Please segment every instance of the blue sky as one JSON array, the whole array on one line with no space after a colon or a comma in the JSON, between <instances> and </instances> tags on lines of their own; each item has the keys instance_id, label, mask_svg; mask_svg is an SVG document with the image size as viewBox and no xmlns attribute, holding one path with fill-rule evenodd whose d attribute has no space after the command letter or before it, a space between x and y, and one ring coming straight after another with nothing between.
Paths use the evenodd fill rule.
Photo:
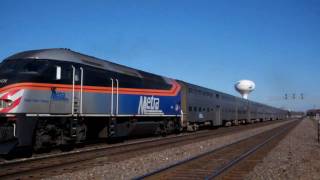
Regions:
<instances>
[{"instance_id":1,"label":"blue sky","mask_svg":"<svg viewBox=\"0 0 320 180\"><path fill-rule=\"evenodd\" d=\"M279 107L283 107L295 110L303 110L320 106L320 2L316 0L187 0L116 0L112 1L102 0L70 0L66 1L58 0L53 1L39 0L30 1L8 0L0 0L0 60L19 51L35 49L64 47L87 54L143 70L193 83L239 96L233 86L236 81L242 79L249 79L256 82L256 90L249 96L253 100ZM304 93L304 100L283 100L284 93Z\"/></svg>"}]
</instances>

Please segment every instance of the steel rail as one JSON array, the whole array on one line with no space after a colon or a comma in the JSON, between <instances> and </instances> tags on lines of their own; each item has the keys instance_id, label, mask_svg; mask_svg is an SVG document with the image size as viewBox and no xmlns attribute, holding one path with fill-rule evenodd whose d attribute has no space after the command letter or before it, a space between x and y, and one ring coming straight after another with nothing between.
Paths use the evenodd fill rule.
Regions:
<instances>
[{"instance_id":1,"label":"steel rail","mask_svg":"<svg viewBox=\"0 0 320 180\"><path fill-rule=\"evenodd\" d=\"M144 174L144 175L133 178L134 180L138 180L148 178L175 168L183 165L192 161L195 161L199 159L224 149L228 148L232 146L246 141L254 137L262 134L263 133L274 130L280 127L287 126L283 129L279 130L276 134L274 134L266 140L250 149L249 150L242 153L241 154L224 165L219 167L219 168L214 170L209 176L205 177L205 179L212 179L216 177L230 168L234 165L238 163L245 158L256 151L275 138L284 133L288 131L291 126L289 125L295 125L297 120L293 121L295 122L290 122L288 127L288 125L289 124L285 124L265 132L260 133L256 135L245 138L227 145L211 150L206 152L178 162L172 164L149 173Z\"/></svg>"}]
</instances>

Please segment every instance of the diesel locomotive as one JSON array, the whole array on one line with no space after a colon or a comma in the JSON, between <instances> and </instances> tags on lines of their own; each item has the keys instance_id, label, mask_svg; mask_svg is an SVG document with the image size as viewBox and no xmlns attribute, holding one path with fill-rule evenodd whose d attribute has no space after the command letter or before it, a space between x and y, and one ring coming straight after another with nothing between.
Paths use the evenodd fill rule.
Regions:
<instances>
[{"instance_id":1,"label":"diesel locomotive","mask_svg":"<svg viewBox=\"0 0 320 180\"><path fill-rule=\"evenodd\" d=\"M128 67L62 48L25 51L6 58L0 65L0 154L4 155L19 151L29 154L35 151L53 147L59 147L66 149L91 139L124 137L137 134L164 134L185 130L197 130L200 125L218 126L261 121L282 119L287 116L287 112L283 110L240 98L217 91L177 80L157 75Z\"/></svg>"}]
</instances>

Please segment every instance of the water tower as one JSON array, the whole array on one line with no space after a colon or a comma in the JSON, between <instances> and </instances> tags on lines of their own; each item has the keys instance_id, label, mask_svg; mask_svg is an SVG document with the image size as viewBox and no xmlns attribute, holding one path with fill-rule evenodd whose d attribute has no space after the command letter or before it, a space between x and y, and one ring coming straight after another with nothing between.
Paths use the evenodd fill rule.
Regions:
<instances>
[{"instance_id":1,"label":"water tower","mask_svg":"<svg viewBox=\"0 0 320 180\"><path fill-rule=\"evenodd\" d=\"M249 80L242 80L238 81L235 85L236 92L237 91L241 94L244 99L247 99L250 92L251 93L255 88L255 83L253 81Z\"/></svg>"}]
</instances>

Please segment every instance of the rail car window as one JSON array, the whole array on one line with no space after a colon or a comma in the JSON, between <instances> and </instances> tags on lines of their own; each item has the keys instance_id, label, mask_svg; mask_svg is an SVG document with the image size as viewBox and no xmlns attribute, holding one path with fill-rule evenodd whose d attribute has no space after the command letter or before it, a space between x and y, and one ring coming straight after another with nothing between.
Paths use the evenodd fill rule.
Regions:
<instances>
[{"instance_id":1,"label":"rail car window","mask_svg":"<svg viewBox=\"0 0 320 180\"><path fill-rule=\"evenodd\" d=\"M192 110L192 107L190 105L189 107L189 112L193 111Z\"/></svg>"},{"instance_id":2,"label":"rail car window","mask_svg":"<svg viewBox=\"0 0 320 180\"><path fill-rule=\"evenodd\" d=\"M194 107L194 111L196 112L197 111L197 107Z\"/></svg>"}]
</instances>

